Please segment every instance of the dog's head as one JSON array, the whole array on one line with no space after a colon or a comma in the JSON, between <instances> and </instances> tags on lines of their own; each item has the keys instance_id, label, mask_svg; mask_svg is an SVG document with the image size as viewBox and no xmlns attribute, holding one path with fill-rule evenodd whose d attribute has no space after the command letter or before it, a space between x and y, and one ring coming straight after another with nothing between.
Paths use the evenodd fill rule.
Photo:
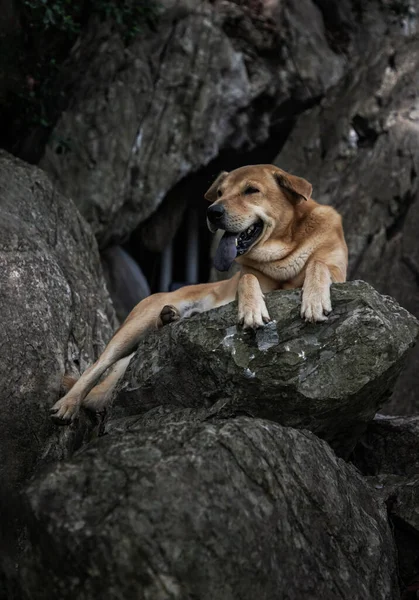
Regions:
<instances>
[{"instance_id":1,"label":"dog's head","mask_svg":"<svg viewBox=\"0 0 419 600\"><path fill-rule=\"evenodd\" d=\"M307 180L289 174L273 165L253 165L239 168L229 173L225 172L221 173L204 196L211 204L207 212L207 221L209 229L214 232L220 229L225 231L218 248L214 261L215 268L222 271L228 270L235 258L243 255L256 256L256 250L273 235L278 239L284 236L295 218L295 211L298 204L307 200L311 197L312 186Z\"/></svg>"}]
</instances>

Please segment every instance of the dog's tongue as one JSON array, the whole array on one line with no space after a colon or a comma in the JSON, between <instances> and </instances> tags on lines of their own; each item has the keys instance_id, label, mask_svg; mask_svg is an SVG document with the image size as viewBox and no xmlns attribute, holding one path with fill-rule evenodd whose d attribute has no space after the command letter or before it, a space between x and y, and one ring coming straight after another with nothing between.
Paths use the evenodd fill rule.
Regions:
<instances>
[{"instance_id":1,"label":"dog's tongue","mask_svg":"<svg viewBox=\"0 0 419 600\"><path fill-rule=\"evenodd\" d=\"M214 265L217 270L222 271L227 271L230 267L237 255L236 239L237 235L231 233L225 232L219 243L214 259Z\"/></svg>"}]
</instances>

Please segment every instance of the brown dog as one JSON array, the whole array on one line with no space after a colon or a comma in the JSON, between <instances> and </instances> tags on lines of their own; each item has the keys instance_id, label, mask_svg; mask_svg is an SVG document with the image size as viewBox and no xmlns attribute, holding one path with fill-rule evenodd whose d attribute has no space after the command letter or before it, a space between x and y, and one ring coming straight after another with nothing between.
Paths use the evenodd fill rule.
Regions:
<instances>
[{"instance_id":1,"label":"brown dog","mask_svg":"<svg viewBox=\"0 0 419 600\"><path fill-rule=\"evenodd\" d=\"M134 308L122 326L115 334L96 363L88 368L63 398L52 407L53 419L64 422L74 419L81 405L94 410L102 409L111 399L114 388L125 371L142 335L147 331L190 315L224 305L238 298L238 322L246 328L258 328L270 320L264 299L264 293L279 289L302 288L301 317L310 322L326 320L331 308L330 283L346 281L347 249L342 228L341 218L333 208L317 204L311 197L312 186L305 179L291 175L272 165L258 165L240 168L230 173L223 172L204 195L211 203L207 213L210 231L225 230L213 262L218 270L228 270L234 260L241 265L241 271L229 280L185 287L173 292L155 294L146 298ZM108 376L97 386L98 379L111 367Z\"/></svg>"}]
</instances>

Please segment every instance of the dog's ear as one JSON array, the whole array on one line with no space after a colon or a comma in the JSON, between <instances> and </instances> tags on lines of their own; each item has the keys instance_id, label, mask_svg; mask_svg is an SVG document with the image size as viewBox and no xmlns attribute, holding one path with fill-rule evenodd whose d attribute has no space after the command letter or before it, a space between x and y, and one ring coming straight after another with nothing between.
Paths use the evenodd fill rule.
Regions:
<instances>
[{"instance_id":1,"label":"dog's ear","mask_svg":"<svg viewBox=\"0 0 419 600\"><path fill-rule=\"evenodd\" d=\"M205 199L212 203L217 199L217 195L218 189L220 185L224 180L228 174L229 173L224 171L219 174L219 175L204 195Z\"/></svg>"},{"instance_id":2,"label":"dog's ear","mask_svg":"<svg viewBox=\"0 0 419 600\"><path fill-rule=\"evenodd\" d=\"M286 194L289 199L295 204L306 199L306 201L311 197L312 189L312 185L306 180L300 177L288 174L279 170L273 173L277 183Z\"/></svg>"}]
</instances>

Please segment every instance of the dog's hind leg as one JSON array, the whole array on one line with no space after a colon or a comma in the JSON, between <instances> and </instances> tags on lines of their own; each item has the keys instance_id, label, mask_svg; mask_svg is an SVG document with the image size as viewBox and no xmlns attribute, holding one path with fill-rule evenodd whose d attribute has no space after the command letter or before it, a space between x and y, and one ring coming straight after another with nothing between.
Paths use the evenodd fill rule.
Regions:
<instances>
[{"instance_id":1,"label":"dog's hind leg","mask_svg":"<svg viewBox=\"0 0 419 600\"><path fill-rule=\"evenodd\" d=\"M99 411L105 409L112 399L113 393L119 381L124 375L132 358L135 354L134 352L126 357L116 362L110 369L105 379L95 386L83 400L82 405L86 408L93 411ZM171 305L164 305L156 321L156 327L160 328L165 325L175 322L180 319L180 314L177 308ZM71 387L75 384L72 382Z\"/></svg>"},{"instance_id":2,"label":"dog's hind leg","mask_svg":"<svg viewBox=\"0 0 419 600\"><path fill-rule=\"evenodd\" d=\"M141 338L147 331L160 327L166 322L170 322L182 316L187 316L193 312L202 312L227 303L234 300L237 287L237 277L233 277L231 280L185 287L173 292L155 294L146 298L135 307L120 328L114 335L98 360L83 373L63 398L57 401L51 409L52 417L58 424L65 424L76 418L80 407L85 399L105 372L116 363L120 362L109 375L99 386L92 396L91 401L87 404L99 404L99 391L105 391L106 403L108 399L107 386L111 387L110 395L129 363L128 357L135 351ZM162 312L167 307L166 311Z\"/></svg>"},{"instance_id":3,"label":"dog's hind leg","mask_svg":"<svg viewBox=\"0 0 419 600\"><path fill-rule=\"evenodd\" d=\"M131 354L115 363L110 369L108 374L103 381L102 381L92 389L82 402L83 407L93 411L99 411L105 409L111 402L114 391L119 381L124 375L132 358L134 353Z\"/></svg>"},{"instance_id":4,"label":"dog's hind leg","mask_svg":"<svg viewBox=\"0 0 419 600\"><path fill-rule=\"evenodd\" d=\"M166 304L165 297L170 297L170 294L158 294L145 299L135 307L119 330L115 333L102 354L96 362L86 370L74 384L64 397L57 401L51 409L51 416L58 424L65 423L76 418L81 404L103 374L113 365L124 359L123 363L115 367L115 371L109 374L113 387L116 385L116 375L121 371L123 366L127 367L128 361L124 362L135 350L142 335L148 330L155 328L157 324L157 319L162 308ZM106 389L105 378L101 392ZM96 391L93 397L97 398Z\"/></svg>"}]
</instances>

